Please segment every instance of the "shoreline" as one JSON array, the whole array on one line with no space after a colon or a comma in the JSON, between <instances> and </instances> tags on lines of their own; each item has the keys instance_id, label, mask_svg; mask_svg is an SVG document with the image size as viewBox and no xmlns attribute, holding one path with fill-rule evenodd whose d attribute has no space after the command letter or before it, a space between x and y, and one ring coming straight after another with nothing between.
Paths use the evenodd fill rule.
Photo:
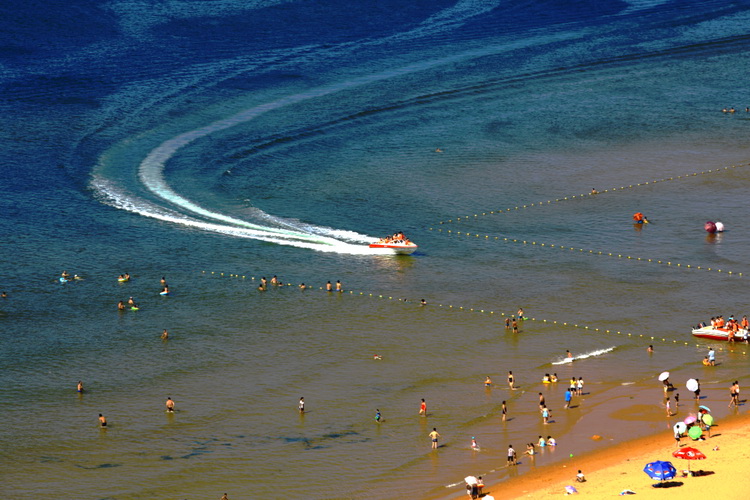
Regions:
<instances>
[{"instance_id":1,"label":"shoreline","mask_svg":"<svg viewBox=\"0 0 750 500\"><path fill-rule=\"evenodd\" d=\"M725 418L712 427L712 436L704 441L694 441L686 436L681 439L681 447L691 446L703 452L707 458L699 461L689 461L673 457L671 453L677 449L673 435L666 431L615 444L605 448L540 466L519 476L502 481L485 481L484 493L497 498L543 498L565 494L565 486L574 486L580 495L599 497L608 496L617 496L626 489L633 490L641 498L673 498L702 495L709 491L723 499L744 498L747 494L738 489L735 479L746 473L745 459L750 459L750 450L746 447L744 438L750 437L750 413ZM679 473L671 482L675 486L666 488L652 488L656 481L649 478L643 470L645 464L655 460L671 461ZM689 464L691 471L705 470L706 475L682 477L680 472L687 469ZM576 483L575 478L578 469L582 470L587 480L583 483ZM447 499L468 498L462 487L461 493L450 494Z\"/></svg>"}]
</instances>

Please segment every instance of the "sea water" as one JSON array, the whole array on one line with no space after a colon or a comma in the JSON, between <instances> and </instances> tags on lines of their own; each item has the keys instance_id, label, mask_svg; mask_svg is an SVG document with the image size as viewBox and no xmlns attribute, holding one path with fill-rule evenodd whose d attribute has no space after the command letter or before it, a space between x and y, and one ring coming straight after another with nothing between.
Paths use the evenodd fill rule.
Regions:
<instances>
[{"instance_id":1,"label":"sea water","mask_svg":"<svg viewBox=\"0 0 750 500\"><path fill-rule=\"evenodd\" d=\"M714 369L699 364L710 343L690 339L691 326L716 314L741 316L746 278L748 154L745 86L747 6L720 2L475 2L142 2L9 4L2 7L2 216L4 232L0 266L0 376L0 493L7 498L217 498L226 491L231 498L431 498L459 494L464 475L484 475L487 482L643 434L660 433L671 441L670 426L696 408L683 382L696 377L720 422L732 380L743 382L747 346L722 346ZM502 468L508 444L521 451L540 435L553 435L560 445L510 471ZM420 246L411 257L373 254L365 244L401 230ZM668 369L682 399L677 417L665 417L658 374ZM562 397L571 377L584 377L584 395L565 411ZM503 325L521 306L527 318L516 335ZM702 230L705 220L722 220L729 231L711 237ZM552 411L552 424L542 424L537 403L541 391ZM287 286L258 291L259 279L275 275ZM116 303L133 296L140 310L117 312ZM428 434L434 426L441 435L440 449L431 452ZM630 216L640 210L652 223L634 227ZM345 293L325 293L323 286L339 279ZM543 374L556 372L561 382L542 385ZM60 284L63 269L84 279ZM167 396L177 403L174 415L163 412ZM170 296L159 296L162 276L169 282ZM508 422L500 422L501 401L508 402ZM428 417L417 415L421 398L427 399ZM99 412L110 421L106 431L96 426ZM513 371L518 389L507 388L507 371ZM296 411L300 396L307 402L305 414ZM566 349L580 359L563 364ZM482 451L469 449L474 436Z\"/></svg>"}]
</instances>

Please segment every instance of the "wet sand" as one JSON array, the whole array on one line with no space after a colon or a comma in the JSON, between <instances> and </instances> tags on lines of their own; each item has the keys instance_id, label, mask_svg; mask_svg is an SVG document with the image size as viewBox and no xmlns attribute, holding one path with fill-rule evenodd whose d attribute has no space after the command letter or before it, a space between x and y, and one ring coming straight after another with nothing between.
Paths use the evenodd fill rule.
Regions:
<instances>
[{"instance_id":1,"label":"wet sand","mask_svg":"<svg viewBox=\"0 0 750 500\"><path fill-rule=\"evenodd\" d=\"M565 494L567 485L573 485L578 491L577 495L598 498L619 496L624 490L631 490L641 499L697 498L710 493L714 498L731 499L745 498L747 494L742 478L746 475L748 461L750 454L746 439L750 436L750 418L743 405L740 409L740 415L726 418L710 429L712 436L704 441L694 441L688 438L682 438L681 446L690 446L703 452L707 458L699 461L689 461L673 457L671 453L677 449L673 435L666 431L617 445L538 468L521 476L499 483L486 485L485 492L497 499L522 498L546 498ZM677 468L678 474L674 479L665 482L664 487L652 487L659 482L650 479L643 469L646 464L656 460L670 461ZM580 468L588 479L583 483L576 482L575 477ZM681 472L688 469L688 464L691 471L702 471L698 475L683 477ZM468 498L463 492L450 498Z\"/></svg>"}]
</instances>

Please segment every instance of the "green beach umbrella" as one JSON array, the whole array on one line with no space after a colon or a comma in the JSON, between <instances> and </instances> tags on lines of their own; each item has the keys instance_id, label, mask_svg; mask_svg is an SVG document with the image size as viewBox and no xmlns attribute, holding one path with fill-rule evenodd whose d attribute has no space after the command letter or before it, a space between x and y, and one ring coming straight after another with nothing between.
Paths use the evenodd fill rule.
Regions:
<instances>
[{"instance_id":1,"label":"green beach umbrella","mask_svg":"<svg viewBox=\"0 0 750 500\"><path fill-rule=\"evenodd\" d=\"M688 436L694 440L699 440L702 435L702 431L699 426L692 426L688 431Z\"/></svg>"}]
</instances>

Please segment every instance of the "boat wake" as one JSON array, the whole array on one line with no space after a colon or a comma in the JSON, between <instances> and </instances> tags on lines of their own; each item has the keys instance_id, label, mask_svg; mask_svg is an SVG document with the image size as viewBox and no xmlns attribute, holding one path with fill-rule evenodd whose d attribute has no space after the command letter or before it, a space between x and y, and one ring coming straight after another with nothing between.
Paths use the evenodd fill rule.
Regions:
<instances>
[{"instance_id":1,"label":"boat wake","mask_svg":"<svg viewBox=\"0 0 750 500\"><path fill-rule=\"evenodd\" d=\"M607 348L594 351L587 353L581 354L571 358L564 358L558 361L552 362L552 365L559 365L566 364L591 357L595 357L604 354L608 353L614 350L615 346Z\"/></svg>"},{"instance_id":2,"label":"boat wake","mask_svg":"<svg viewBox=\"0 0 750 500\"><path fill-rule=\"evenodd\" d=\"M360 233L304 223L271 215L257 209L255 214L262 223L256 223L207 209L179 194L168 183L164 174L165 166L181 149L198 140L250 121L264 114L281 108L330 95L344 90L367 85L417 72L429 70L440 66L511 49L502 45L497 47L484 47L432 60L423 60L377 73L363 75L321 86L255 106L228 117L172 137L151 150L138 166L137 177L148 196L138 196L103 172L107 170L101 165L107 161L105 154L93 173L90 185L97 198L108 205L144 216L197 229L268 242L328 252L368 255L394 253L391 249L370 248L366 245L378 239ZM462 0L454 8L432 17L413 30L381 39L359 41L358 45L379 44L426 36L437 31L452 30L464 22L487 11L491 6L477 0ZM352 46L346 44L338 49L354 51L358 48L355 42Z\"/></svg>"}]
</instances>

